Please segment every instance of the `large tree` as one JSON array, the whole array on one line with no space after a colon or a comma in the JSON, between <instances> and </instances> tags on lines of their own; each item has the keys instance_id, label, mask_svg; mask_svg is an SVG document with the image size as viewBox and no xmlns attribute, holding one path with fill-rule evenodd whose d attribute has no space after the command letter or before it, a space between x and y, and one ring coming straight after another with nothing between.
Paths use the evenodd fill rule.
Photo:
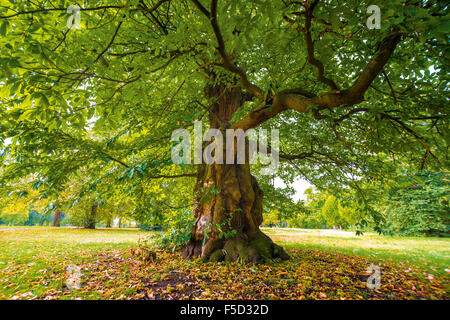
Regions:
<instances>
[{"instance_id":1,"label":"large tree","mask_svg":"<svg viewBox=\"0 0 450 320\"><path fill-rule=\"evenodd\" d=\"M103 173L94 183L125 182L129 188L142 189L142 180L157 184L179 178L189 185L195 177L193 213L197 220L184 253L185 257L200 256L206 260L234 260L261 261L279 257L287 260L287 254L258 229L262 219L263 193L249 164L174 165L170 160L171 134L177 128L192 128L193 120L205 120L205 128L228 129L280 128L281 143L279 176L288 182L300 176L316 185L327 186L342 184L358 187L358 179L387 176L396 161L417 163L418 167L448 166L448 33L447 5L439 1L323 1L255 0L251 1L179 0L83 1L79 28L68 28L66 21L77 22L76 16L68 12L69 0L2 1L0 9L1 113L1 139L7 142L1 182L7 184L19 175L35 174L45 192L56 190L75 172L87 165ZM374 3L381 8L381 29L369 29L367 8Z\"/></svg>"}]
</instances>

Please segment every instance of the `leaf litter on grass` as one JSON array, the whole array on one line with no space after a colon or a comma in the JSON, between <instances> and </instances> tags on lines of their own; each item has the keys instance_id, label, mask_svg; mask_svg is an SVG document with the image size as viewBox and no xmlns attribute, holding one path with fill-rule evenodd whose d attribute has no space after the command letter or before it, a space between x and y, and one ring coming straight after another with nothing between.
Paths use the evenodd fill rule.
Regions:
<instances>
[{"instance_id":1,"label":"leaf litter on grass","mask_svg":"<svg viewBox=\"0 0 450 320\"><path fill-rule=\"evenodd\" d=\"M233 263L204 263L199 260L184 260L175 252L157 251L157 258L152 262L145 262L135 258L126 251L104 251L96 253L96 258L80 266L85 274L83 288L70 292L66 289L59 292L50 292L36 298L41 299L58 299L65 295L81 298L118 299L291 299L337 299L341 300L352 299L448 299L448 277L443 276L429 277L420 270L410 267L411 271L405 272L405 267L386 263L378 264L381 271L381 288L373 290L367 288L367 280L371 274L366 271L372 263L364 257L350 256L316 250L288 249L291 259L285 262L275 262L261 265Z\"/></svg>"}]
</instances>

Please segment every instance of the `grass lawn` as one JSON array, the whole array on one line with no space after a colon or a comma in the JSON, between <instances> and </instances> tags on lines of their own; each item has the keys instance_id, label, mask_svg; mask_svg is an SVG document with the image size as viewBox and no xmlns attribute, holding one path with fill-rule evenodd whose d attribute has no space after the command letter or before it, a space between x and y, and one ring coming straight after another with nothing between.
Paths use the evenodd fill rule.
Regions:
<instances>
[{"instance_id":1,"label":"grass lawn","mask_svg":"<svg viewBox=\"0 0 450 320\"><path fill-rule=\"evenodd\" d=\"M264 229L274 240L286 247L291 259L285 262L275 262L264 265L249 265L237 263L219 264L203 263L198 260L183 261L177 253L156 250L156 260L145 262L129 253L129 248L135 246L138 239L146 237L149 233L131 229L106 229L92 230L61 228L50 228L10 229L0 228L0 299L448 299L450 239L381 237L373 234L357 237L352 233L327 230ZM68 268L71 264L82 268L82 287L74 290L67 288ZM381 289L373 290L367 288L366 281L371 274L366 270L374 262L381 268Z\"/></svg>"},{"instance_id":2,"label":"grass lawn","mask_svg":"<svg viewBox=\"0 0 450 320\"><path fill-rule=\"evenodd\" d=\"M373 233L369 233L362 236L356 236L354 232L350 232L330 230L284 229L278 228L265 228L264 232L269 235L278 243L284 246L295 248L312 248L332 252L342 253L348 255L357 255L366 257L373 261L388 261L400 264L406 263L418 266L432 274L448 275L450 271L450 238L402 237L380 236Z\"/></svg>"}]
</instances>

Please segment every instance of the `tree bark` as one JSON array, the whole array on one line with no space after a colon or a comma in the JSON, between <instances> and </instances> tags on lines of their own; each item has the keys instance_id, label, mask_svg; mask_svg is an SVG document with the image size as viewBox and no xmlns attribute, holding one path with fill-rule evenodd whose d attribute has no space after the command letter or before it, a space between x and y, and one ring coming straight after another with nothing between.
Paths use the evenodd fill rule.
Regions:
<instances>
[{"instance_id":1,"label":"tree bark","mask_svg":"<svg viewBox=\"0 0 450 320\"><path fill-rule=\"evenodd\" d=\"M206 261L235 261L239 260L258 263L277 258L285 260L289 258L286 252L259 229L263 221L262 210L263 193L256 180L250 173L250 168L248 164L240 165L225 165L215 164L202 167L199 173L195 190L196 197L193 210L196 221L192 233L191 239L187 244L183 253L184 258L200 257Z\"/></svg>"},{"instance_id":2,"label":"tree bark","mask_svg":"<svg viewBox=\"0 0 450 320\"><path fill-rule=\"evenodd\" d=\"M60 227L60 216L61 214L59 210L56 210L54 215L53 224L54 227Z\"/></svg>"},{"instance_id":3,"label":"tree bark","mask_svg":"<svg viewBox=\"0 0 450 320\"><path fill-rule=\"evenodd\" d=\"M197 182L194 189L195 198L193 212L196 220L191 237L182 254L184 258L199 257L206 261L241 261L258 263L277 258L285 260L289 258L288 254L259 229L263 221L262 209L263 193L256 180L251 174L247 155L246 164L236 164L236 157L234 164L220 164L202 165L198 171ZM206 88L207 95L212 98L216 98L210 110L210 127L224 130L230 127L230 121L233 114L243 103L242 97L239 89L230 89L223 87ZM226 159L226 144L224 141L224 159Z\"/></svg>"}]
</instances>

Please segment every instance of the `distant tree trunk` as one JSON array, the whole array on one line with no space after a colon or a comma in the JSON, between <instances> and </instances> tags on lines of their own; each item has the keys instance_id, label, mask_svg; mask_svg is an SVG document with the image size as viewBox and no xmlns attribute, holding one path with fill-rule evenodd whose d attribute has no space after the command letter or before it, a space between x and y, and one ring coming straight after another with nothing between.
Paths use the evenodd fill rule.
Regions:
<instances>
[{"instance_id":1,"label":"distant tree trunk","mask_svg":"<svg viewBox=\"0 0 450 320\"><path fill-rule=\"evenodd\" d=\"M58 210L56 210L54 215L53 224L54 227L60 227L60 220L61 212Z\"/></svg>"},{"instance_id":2,"label":"distant tree trunk","mask_svg":"<svg viewBox=\"0 0 450 320\"><path fill-rule=\"evenodd\" d=\"M122 218L119 218L118 223L118 228L121 228L122 222L121 224Z\"/></svg>"},{"instance_id":3,"label":"distant tree trunk","mask_svg":"<svg viewBox=\"0 0 450 320\"><path fill-rule=\"evenodd\" d=\"M91 207L91 211L87 222L86 228L89 229L95 229L96 222L97 206L98 205L94 205Z\"/></svg>"},{"instance_id":4,"label":"distant tree trunk","mask_svg":"<svg viewBox=\"0 0 450 320\"><path fill-rule=\"evenodd\" d=\"M274 258L289 259L289 255L258 228L263 222L262 208L263 198L263 192L259 187L255 177L251 175L247 149L246 164L216 164L200 166L194 191L195 196L193 212L196 219L190 240L187 244L183 253L184 258L199 257L206 261L235 261L241 259L248 262L261 262L268 261ZM210 122L210 127L224 131L230 127L229 122L235 110L239 108L243 101L240 90L221 87L206 88L208 95L218 101L211 107ZM226 150L224 150L224 160L226 157Z\"/></svg>"},{"instance_id":5,"label":"distant tree trunk","mask_svg":"<svg viewBox=\"0 0 450 320\"><path fill-rule=\"evenodd\" d=\"M113 219L109 217L106 219L106 228L111 228L112 226Z\"/></svg>"}]
</instances>

